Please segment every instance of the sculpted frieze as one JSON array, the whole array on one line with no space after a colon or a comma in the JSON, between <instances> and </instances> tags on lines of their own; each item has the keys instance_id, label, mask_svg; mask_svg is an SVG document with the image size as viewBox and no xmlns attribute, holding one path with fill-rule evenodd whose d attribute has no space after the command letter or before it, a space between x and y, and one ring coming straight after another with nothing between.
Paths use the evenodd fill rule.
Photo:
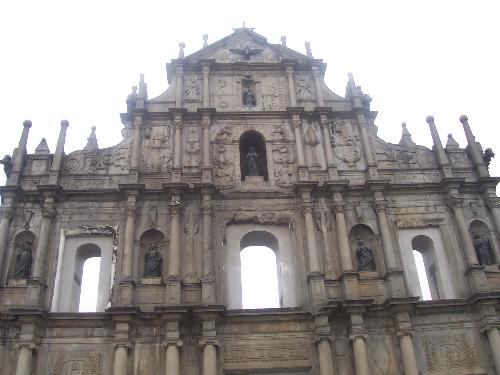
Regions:
<instances>
[{"instance_id":1,"label":"sculpted frieze","mask_svg":"<svg viewBox=\"0 0 500 375\"><path fill-rule=\"evenodd\" d=\"M270 342L262 342L259 340L255 342L248 342L244 345L228 345L224 350L224 364L234 363L255 362L253 363L264 362L277 362L300 361L305 361L309 362L311 357L311 349L309 344L301 339L299 342L286 342L282 341Z\"/></svg>"},{"instance_id":2,"label":"sculpted frieze","mask_svg":"<svg viewBox=\"0 0 500 375\"><path fill-rule=\"evenodd\" d=\"M214 172L214 180L215 184L219 185L225 188L230 188L234 186L235 180L234 174L235 174L234 166L234 162L233 145L222 142L218 142L213 145L213 152L212 161Z\"/></svg>"},{"instance_id":3,"label":"sculpted frieze","mask_svg":"<svg viewBox=\"0 0 500 375\"><path fill-rule=\"evenodd\" d=\"M275 182L277 186L287 188L292 186L294 181L296 181L296 172L294 151L295 151L293 146L288 144L275 144L272 149L273 153L274 172L275 176Z\"/></svg>"},{"instance_id":4,"label":"sculpted frieze","mask_svg":"<svg viewBox=\"0 0 500 375\"><path fill-rule=\"evenodd\" d=\"M184 87L184 101L200 101L200 92L201 80L199 75L191 73L185 76Z\"/></svg>"},{"instance_id":5,"label":"sculpted frieze","mask_svg":"<svg viewBox=\"0 0 500 375\"><path fill-rule=\"evenodd\" d=\"M297 75L295 81L296 90L296 94L297 100L303 100L307 101L315 99L314 98L314 89L310 77Z\"/></svg>"},{"instance_id":6,"label":"sculpted frieze","mask_svg":"<svg viewBox=\"0 0 500 375\"><path fill-rule=\"evenodd\" d=\"M344 163L349 168L353 168L357 162L361 160L362 153L360 139L359 135L355 132L349 120L343 119L335 119L330 126L330 139L334 155L340 161Z\"/></svg>"},{"instance_id":7,"label":"sculpted frieze","mask_svg":"<svg viewBox=\"0 0 500 375\"><path fill-rule=\"evenodd\" d=\"M152 128L151 133L149 138L144 138L141 147L142 148L140 158L140 169L144 172L148 172L165 173L169 171L172 166L173 160L173 150L171 132L171 126L158 126Z\"/></svg>"},{"instance_id":8,"label":"sculpted frieze","mask_svg":"<svg viewBox=\"0 0 500 375\"><path fill-rule=\"evenodd\" d=\"M226 217L226 225L233 224L270 224L289 225L293 221L292 216L288 213L263 212L247 211L239 211Z\"/></svg>"},{"instance_id":9,"label":"sculpted frieze","mask_svg":"<svg viewBox=\"0 0 500 375\"><path fill-rule=\"evenodd\" d=\"M128 175L124 175L122 176L108 176L100 178L96 178L76 179L64 178L61 183L63 189L68 190L81 190L104 189L113 189L117 188L119 183L125 183L128 179Z\"/></svg>"}]
</instances>

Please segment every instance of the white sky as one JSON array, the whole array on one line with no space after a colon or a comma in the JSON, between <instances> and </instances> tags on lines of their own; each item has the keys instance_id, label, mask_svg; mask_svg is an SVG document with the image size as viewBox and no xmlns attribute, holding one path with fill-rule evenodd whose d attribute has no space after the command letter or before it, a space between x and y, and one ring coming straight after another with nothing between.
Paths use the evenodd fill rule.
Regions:
<instances>
[{"instance_id":1,"label":"white sky","mask_svg":"<svg viewBox=\"0 0 500 375\"><path fill-rule=\"evenodd\" d=\"M54 152L61 119L68 119L70 123L66 144L66 153L84 147L92 125L96 127L100 147L110 146L121 141L119 113L125 111L125 99L141 73L145 74L150 99L167 89L165 63L178 56L178 42L186 42L186 55L202 48L202 35L207 33L211 43L229 34L244 21L272 43L280 43L280 35L286 35L288 47L304 53L304 42L310 40L314 57L323 59L328 65L325 82L337 94L344 96L348 72L352 72L358 85L373 98L372 109L380 112L376 121L381 138L397 144L401 135L400 123L406 121L416 143L431 147L431 141L425 116L434 114L443 144L451 132L463 148L465 142L458 116L466 113L477 140L499 154L490 167L491 175L500 175L500 148L498 115L500 76L499 38L500 34L499 3L493 0L463 1L459 0L385 1L316 1L296 2L251 0L246 2L224 1L96 1L17 0L0 2L0 83L0 105L3 131L0 140L0 158L18 145L23 119L33 120L27 151L33 152L42 137L46 137L50 148Z\"/></svg>"}]
</instances>

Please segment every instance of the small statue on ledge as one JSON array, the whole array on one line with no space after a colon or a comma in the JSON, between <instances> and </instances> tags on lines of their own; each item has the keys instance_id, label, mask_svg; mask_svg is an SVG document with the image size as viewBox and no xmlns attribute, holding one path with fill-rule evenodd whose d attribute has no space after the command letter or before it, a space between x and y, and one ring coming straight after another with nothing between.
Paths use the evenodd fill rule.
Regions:
<instances>
[{"instance_id":1,"label":"small statue on ledge","mask_svg":"<svg viewBox=\"0 0 500 375\"><path fill-rule=\"evenodd\" d=\"M478 234L474 234L473 243L475 249L479 264L482 265L488 265L494 263L492 258L491 247L489 239L484 239Z\"/></svg>"},{"instance_id":2,"label":"small statue on ledge","mask_svg":"<svg viewBox=\"0 0 500 375\"><path fill-rule=\"evenodd\" d=\"M492 158L494 158L495 154L491 148L487 148L483 153L483 160L486 164L488 168L490 164Z\"/></svg>"},{"instance_id":3,"label":"small statue on ledge","mask_svg":"<svg viewBox=\"0 0 500 375\"><path fill-rule=\"evenodd\" d=\"M145 255L145 260L144 277L161 277L161 272L162 258L160 253L158 249L158 244L152 243L146 248Z\"/></svg>"},{"instance_id":4,"label":"small statue on ledge","mask_svg":"<svg viewBox=\"0 0 500 375\"><path fill-rule=\"evenodd\" d=\"M376 269L374 255L372 249L363 244L362 240L358 240L358 248L356 252L358 260L358 271L374 272Z\"/></svg>"},{"instance_id":5,"label":"small statue on ledge","mask_svg":"<svg viewBox=\"0 0 500 375\"><path fill-rule=\"evenodd\" d=\"M246 175L249 176L260 176L259 171L258 160L259 156L257 152L254 147L250 147L248 152L246 156L247 162L247 171Z\"/></svg>"},{"instance_id":6,"label":"small statue on ledge","mask_svg":"<svg viewBox=\"0 0 500 375\"><path fill-rule=\"evenodd\" d=\"M0 160L0 164L3 164L4 166L4 172L8 180L10 178L12 167L12 158L10 155L6 155Z\"/></svg>"},{"instance_id":7,"label":"small statue on ledge","mask_svg":"<svg viewBox=\"0 0 500 375\"><path fill-rule=\"evenodd\" d=\"M14 270L11 277L13 279L27 279L31 276L32 254L31 250L32 242L28 241L23 241L18 247L15 261Z\"/></svg>"},{"instance_id":8,"label":"small statue on ledge","mask_svg":"<svg viewBox=\"0 0 500 375\"><path fill-rule=\"evenodd\" d=\"M136 108L136 105L138 98L137 90L137 86L132 86L132 92L128 95L126 100L127 108L127 113L132 113L135 108Z\"/></svg>"}]
</instances>

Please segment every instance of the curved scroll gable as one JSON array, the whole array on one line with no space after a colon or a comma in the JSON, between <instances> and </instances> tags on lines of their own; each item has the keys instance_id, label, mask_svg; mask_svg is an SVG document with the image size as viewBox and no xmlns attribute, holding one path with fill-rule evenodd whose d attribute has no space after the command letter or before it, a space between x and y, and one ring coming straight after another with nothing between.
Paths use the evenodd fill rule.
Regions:
<instances>
[{"instance_id":1,"label":"curved scroll gable","mask_svg":"<svg viewBox=\"0 0 500 375\"><path fill-rule=\"evenodd\" d=\"M376 136L372 138L372 140L375 156L379 169L435 169L438 167L434 153L427 147L418 145L410 146L394 144L386 142Z\"/></svg>"},{"instance_id":2,"label":"curved scroll gable","mask_svg":"<svg viewBox=\"0 0 500 375\"><path fill-rule=\"evenodd\" d=\"M129 164L132 142L132 137L127 137L117 145L110 147L97 150L81 150L75 151L65 156L63 164L63 169L65 173L74 174L128 174L129 170Z\"/></svg>"}]
</instances>

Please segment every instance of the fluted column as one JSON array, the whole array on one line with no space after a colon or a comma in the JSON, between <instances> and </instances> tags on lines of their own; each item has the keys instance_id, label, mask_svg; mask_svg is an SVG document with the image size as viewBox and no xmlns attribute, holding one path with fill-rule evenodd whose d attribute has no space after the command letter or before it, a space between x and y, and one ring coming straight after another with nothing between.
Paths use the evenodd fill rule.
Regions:
<instances>
[{"instance_id":1,"label":"fluted column","mask_svg":"<svg viewBox=\"0 0 500 375\"><path fill-rule=\"evenodd\" d=\"M176 103L176 108L181 108L182 106L183 92L183 68L181 67L177 67L176 70L176 93L175 97Z\"/></svg>"},{"instance_id":2,"label":"fluted column","mask_svg":"<svg viewBox=\"0 0 500 375\"><path fill-rule=\"evenodd\" d=\"M210 105L209 85L209 81L210 67L208 66L204 66L202 67L203 81L203 107L207 109Z\"/></svg>"},{"instance_id":3,"label":"fluted column","mask_svg":"<svg viewBox=\"0 0 500 375\"><path fill-rule=\"evenodd\" d=\"M298 167L304 167L305 165L304 151L302 138L301 131L302 120L299 115L293 115L292 120L293 125L294 129L296 145Z\"/></svg>"},{"instance_id":4,"label":"fluted column","mask_svg":"<svg viewBox=\"0 0 500 375\"><path fill-rule=\"evenodd\" d=\"M398 335L400 342L401 351L403 363L404 373L406 375L419 375L419 373L416 356L412 339L412 333L408 331L400 332Z\"/></svg>"},{"instance_id":5,"label":"fluted column","mask_svg":"<svg viewBox=\"0 0 500 375\"><path fill-rule=\"evenodd\" d=\"M11 207L1 207L0 210L0 281L1 279L2 271L6 256L7 244L8 239L10 218L12 217L13 211Z\"/></svg>"},{"instance_id":6,"label":"fluted column","mask_svg":"<svg viewBox=\"0 0 500 375\"><path fill-rule=\"evenodd\" d=\"M469 229L467 226L464 216L462 206L463 208L463 200L453 194L449 196L448 204L454 212L455 218L465 255L467 266L477 265L478 263L477 257L470 234Z\"/></svg>"},{"instance_id":7,"label":"fluted column","mask_svg":"<svg viewBox=\"0 0 500 375\"><path fill-rule=\"evenodd\" d=\"M35 348L34 344L26 343L24 344L20 344L19 349L19 353L17 362L15 375L31 375L33 351Z\"/></svg>"},{"instance_id":8,"label":"fluted column","mask_svg":"<svg viewBox=\"0 0 500 375\"><path fill-rule=\"evenodd\" d=\"M29 132L30 127L31 129L32 123L30 120L25 120L23 123L23 129L17 149L12 162L12 168L10 177L6 185L18 185L19 181L20 174L24 163L24 159L26 152L26 148Z\"/></svg>"},{"instance_id":9,"label":"fluted column","mask_svg":"<svg viewBox=\"0 0 500 375\"><path fill-rule=\"evenodd\" d=\"M38 243L36 251L36 255L33 270L33 279L37 279L42 281L45 280L45 270L47 262L47 256L48 244L52 221L55 215L54 206L54 197L46 197L42 210L42 217L38 239Z\"/></svg>"},{"instance_id":10,"label":"fluted column","mask_svg":"<svg viewBox=\"0 0 500 375\"><path fill-rule=\"evenodd\" d=\"M289 87L289 91L290 105L292 107L296 107L297 105L296 93L295 89L294 76L294 71L293 67L289 66L286 69Z\"/></svg>"},{"instance_id":11,"label":"fluted column","mask_svg":"<svg viewBox=\"0 0 500 375\"><path fill-rule=\"evenodd\" d=\"M69 123L66 119L61 121L61 126L57 144L49 174L49 184L58 184L60 172L62 160L64 153L64 148L66 133Z\"/></svg>"},{"instance_id":12,"label":"fluted column","mask_svg":"<svg viewBox=\"0 0 500 375\"><path fill-rule=\"evenodd\" d=\"M322 107L324 107L324 101L322 88L321 84L321 80L320 71L318 67L312 67L312 71L314 79L315 85L316 96L317 102L317 106Z\"/></svg>"},{"instance_id":13,"label":"fluted column","mask_svg":"<svg viewBox=\"0 0 500 375\"><path fill-rule=\"evenodd\" d=\"M117 344L116 346L115 344L114 357L114 369L113 374L116 375L127 375L128 350L128 346L125 344Z\"/></svg>"},{"instance_id":14,"label":"fluted column","mask_svg":"<svg viewBox=\"0 0 500 375\"><path fill-rule=\"evenodd\" d=\"M486 329L486 333L488 338L491 354L493 358L495 369L498 374L500 374L500 335L499 331L498 326L491 326Z\"/></svg>"},{"instance_id":15,"label":"fluted column","mask_svg":"<svg viewBox=\"0 0 500 375\"><path fill-rule=\"evenodd\" d=\"M377 217L380 231L381 235L384 258L386 267L388 271L398 269L395 250L394 243L388 221L386 214L386 205L385 201L377 201L375 204L375 209L377 213Z\"/></svg>"},{"instance_id":16,"label":"fluted column","mask_svg":"<svg viewBox=\"0 0 500 375\"><path fill-rule=\"evenodd\" d=\"M176 304L180 303L181 293L180 289L181 277L181 270L180 227L181 201L181 196L177 194L172 195L172 200L170 204L170 213L171 217L170 228L170 244L168 258L168 276L167 280L168 290L168 302Z\"/></svg>"},{"instance_id":17,"label":"fluted column","mask_svg":"<svg viewBox=\"0 0 500 375\"><path fill-rule=\"evenodd\" d=\"M485 162L484 162L482 153L480 148L476 141L474 136L469 125L467 116L461 115L459 119L463 126L468 145L469 147L472 160L476 168L479 177L488 177L489 175L488 169Z\"/></svg>"},{"instance_id":18,"label":"fluted column","mask_svg":"<svg viewBox=\"0 0 500 375\"><path fill-rule=\"evenodd\" d=\"M214 265L214 254L211 240L212 236L212 215L213 213L211 205L211 196L209 192L202 192L202 225L203 233L202 231L203 241L203 266L202 289L202 300L203 304L214 304L216 299Z\"/></svg>"},{"instance_id":19,"label":"fluted column","mask_svg":"<svg viewBox=\"0 0 500 375\"><path fill-rule=\"evenodd\" d=\"M337 232L337 237L338 241L342 273L349 272L353 272L354 270L349 242L349 241L344 213L344 203L337 199L334 201L333 208L335 213Z\"/></svg>"}]
</instances>

